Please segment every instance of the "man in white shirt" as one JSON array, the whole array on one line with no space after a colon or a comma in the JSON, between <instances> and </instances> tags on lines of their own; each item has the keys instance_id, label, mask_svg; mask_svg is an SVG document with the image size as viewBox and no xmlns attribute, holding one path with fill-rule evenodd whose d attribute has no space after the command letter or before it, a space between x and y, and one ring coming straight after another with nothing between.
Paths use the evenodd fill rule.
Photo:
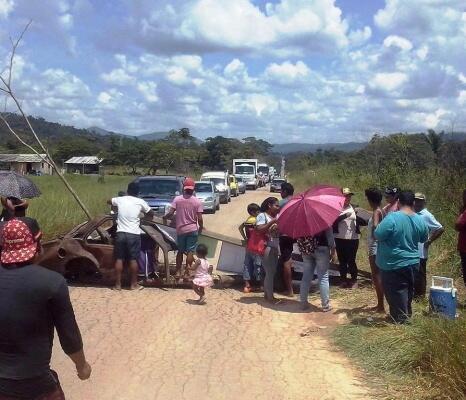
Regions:
<instances>
[{"instance_id":1,"label":"man in white shirt","mask_svg":"<svg viewBox=\"0 0 466 400\"><path fill-rule=\"evenodd\" d=\"M131 272L131 290L142 289L137 283L138 264L137 263L141 247L140 213L153 217L153 212L148 204L144 200L137 197L139 190L137 182L131 182L128 186L127 195L112 198L107 203L118 210L117 219L117 232L114 247L116 279L115 290L121 290L121 279L124 263L127 261Z\"/></svg>"},{"instance_id":2,"label":"man in white shirt","mask_svg":"<svg viewBox=\"0 0 466 400\"><path fill-rule=\"evenodd\" d=\"M428 211L426 207L426 196L422 193L415 193L414 209L418 215L420 215L428 227L429 235L427 241L418 245L420 260L419 267L414 269L414 298L419 299L423 299L426 294L427 279L426 276L428 253L429 246L443 234L444 230L443 226L437 221L433 214Z\"/></svg>"}]
</instances>

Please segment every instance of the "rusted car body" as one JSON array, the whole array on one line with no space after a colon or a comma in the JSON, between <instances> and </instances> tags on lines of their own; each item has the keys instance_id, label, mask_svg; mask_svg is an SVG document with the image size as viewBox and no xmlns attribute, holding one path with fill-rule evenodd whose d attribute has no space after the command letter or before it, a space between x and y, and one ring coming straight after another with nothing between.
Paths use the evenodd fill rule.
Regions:
<instances>
[{"instance_id":1,"label":"rusted car body","mask_svg":"<svg viewBox=\"0 0 466 400\"><path fill-rule=\"evenodd\" d=\"M75 227L66 234L48 242L43 243L43 248L38 263L43 266L61 273L71 280L78 280L82 282L99 282L103 284L114 284L115 276L113 252L114 248L113 244L116 233L115 215L102 215ZM159 228L154 221L141 220L141 229L154 241L154 247L160 249L155 251L156 257L162 252L163 260L158 271L160 278L159 284L174 284L174 278L171 273L174 266L170 263L170 252L176 251L176 243L171 237Z\"/></svg>"}]
</instances>

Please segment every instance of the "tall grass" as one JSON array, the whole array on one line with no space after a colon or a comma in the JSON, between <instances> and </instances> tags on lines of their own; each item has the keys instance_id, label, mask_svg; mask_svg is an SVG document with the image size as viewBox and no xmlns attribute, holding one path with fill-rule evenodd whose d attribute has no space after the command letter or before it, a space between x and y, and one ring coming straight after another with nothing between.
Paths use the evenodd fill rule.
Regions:
<instances>
[{"instance_id":1,"label":"tall grass","mask_svg":"<svg viewBox=\"0 0 466 400\"><path fill-rule=\"evenodd\" d=\"M86 216L68 191L58 177L54 176L31 177L41 190L42 194L40 197L30 200L30 206L28 211L28 215L37 219L40 225L46 239L52 238L62 233L66 232L75 225L86 220ZM105 176L104 182L100 182L98 176L67 175L67 178L72 186L76 191L88 208L92 215L98 215L109 211L109 207L106 203L107 200L117 195L118 191L127 189L127 184L135 177L123 176Z\"/></svg>"},{"instance_id":2,"label":"tall grass","mask_svg":"<svg viewBox=\"0 0 466 400\"><path fill-rule=\"evenodd\" d=\"M387 397L402 399L466 399L466 344L464 340L464 335L466 331L466 322L464 318L454 321L418 314L413 317L410 325L399 326L390 324L369 324L360 319L355 319L351 324L338 327L334 334L335 342L345 350L364 368L370 373L383 378L387 385L384 392Z\"/></svg>"}]
</instances>

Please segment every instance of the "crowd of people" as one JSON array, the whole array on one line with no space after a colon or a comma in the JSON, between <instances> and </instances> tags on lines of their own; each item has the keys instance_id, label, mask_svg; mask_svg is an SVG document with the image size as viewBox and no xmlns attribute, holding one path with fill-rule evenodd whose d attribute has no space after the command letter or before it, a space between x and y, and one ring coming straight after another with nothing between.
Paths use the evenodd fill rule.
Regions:
<instances>
[{"instance_id":1,"label":"crowd of people","mask_svg":"<svg viewBox=\"0 0 466 400\"><path fill-rule=\"evenodd\" d=\"M276 302L274 286L278 269L282 278L285 296L293 296L292 276L293 250L295 242L302 256L303 268L299 297L302 309L309 309L308 295L311 283L316 275L320 291L322 311L330 311L329 270L330 262L338 262L342 289L356 289L358 273L356 259L362 226L367 226L368 256L377 298L376 310L384 312L384 297L388 303L390 316L394 322L403 323L411 316L411 305L413 297L425 297L428 253L430 245L442 235L444 228L427 209L425 195L392 187L386 188L384 193L375 188L366 189L365 194L372 214L368 220L361 217L358 208L351 204L353 193L348 187L341 190L345 200L341 213L332 225L312 236L293 238L280 233L276 218L280 211L293 196L295 190L291 184L283 183L280 199L268 196L260 205L251 204L247 207L248 217L239 227L241 234L247 243L244 264L244 293L263 289L265 301ZM26 217L27 201L14 198L2 198L0 273L0 400L28 399L43 400L61 400L65 398L56 373L49 368L55 328L62 348L74 363L78 377L83 380L90 378L91 368L85 357L81 336L74 314L66 281L63 276L35 264L40 248L41 231L36 220ZM195 197L193 180L189 178L184 181L184 193L176 197L164 219L175 218L179 253L176 260L177 274L183 275L183 255L187 255L186 268L194 271L193 290L199 297L198 304L204 304L206 299L205 289L213 285L212 269L207 260L208 248L198 242L198 236L203 230L202 203ZM117 212L116 238L114 247L116 278L115 289L121 290L121 273L126 262L132 272L130 289L137 290L137 260L141 251L140 219L145 215L151 217L152 211L145 201L137 197L138 189L136 184L129 184L128 191L108 201ZM463 202L455 227L459 233L458 246L466 286L466 189L463 193ZM385 195L386 205L381 206Z\"/></svg>"},{"instance_id":2,"label":"crowd of people","mask_svg":"<svg viewBox=\"0 0 466 400\"><path fill-rule=\"evenodd\" d=\"M388 304L391 320L403 324L412 314L412 300L424 298L426 294L428 253L430 245L443 234L444 228L427 208L426 195L402 190L396 187L387 187L383 192L376 188L367 188L365 194L370 211L368 219L360 209L352 205L351 201L354 194L349 188L342 188L341 192L345 199L341 212L332 225L312 236L292 238L280 233L277 216L288 201L293 197L294 189L290 183L283 183L281 193L282 200L272 197L265 199L261 205L251 204L247 207L248 217L239 227L241 235L247 242L244 264L244 292L248 293L254 290L263 290L265 300L272 302L277 301L274 296L274 284L277 268L280 272L285 296L293 296L291 269L293 263L292 256L295 242L302 258L302 274L299 297L302 310L309 309L308 296L311 283L316 276L320 292L322 311L332 310L329 297L329 270L331 262L339 264L340 288L354 289L358 287L358 268L356 259L362 227L367 226L367 254L377 301L374 310L381 313L385 313L384 298ZM459 232L458 247L462 262L463 275L466 286L465 254L466 224L466 190L456 228Z\"/></svg>"}]
</instances>

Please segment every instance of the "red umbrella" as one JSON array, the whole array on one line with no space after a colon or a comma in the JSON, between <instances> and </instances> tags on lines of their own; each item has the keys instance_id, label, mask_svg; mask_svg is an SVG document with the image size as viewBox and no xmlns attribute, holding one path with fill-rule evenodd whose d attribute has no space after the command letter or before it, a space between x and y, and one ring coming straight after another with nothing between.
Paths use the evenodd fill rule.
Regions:
<instances>
[{"instance_id":1,"label":"red umbrella","mask_svg":"<svg viewBox=\"0 0 466 400\"><path fill-rule=\"evenodd\" d=\"M293 197L282 209L278 217L278 226L281 234L285 234L293 238L297 238L307 236L312 236L330 227L339 215L343 207L345 199L340 188L332 186L322 185L317 185L304 192Z\"/></svg>"}]
</instances>

